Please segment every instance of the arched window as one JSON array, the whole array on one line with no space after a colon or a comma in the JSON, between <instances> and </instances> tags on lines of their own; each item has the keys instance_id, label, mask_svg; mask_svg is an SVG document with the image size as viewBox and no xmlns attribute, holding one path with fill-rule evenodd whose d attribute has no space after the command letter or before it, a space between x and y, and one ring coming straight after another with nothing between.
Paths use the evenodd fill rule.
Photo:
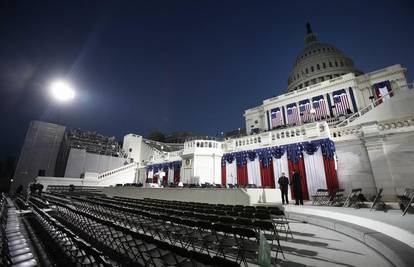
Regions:
<instances>
[{"instance_id":1,"label":"arched window","mask_svg":"<svg viewBox=\"0 0 414 267\"><path fill-rule=\"evenodd\" d=\"M196 147L200 147L200 145L198 141L196 144Z\"/></svg>"},{"instance_id":2,"label":"arched window","mask_svg":"<svg viewBox=\"0 0 414 267\"><path fill-rule=\"evenodd\" d=\"M212 143L210 141L209 143L209 148L213 147L212 146Z\"/></svg>"},{"instance_id":3,"label":"arched window","mask_svg":"<svg viewBox=\"0 0 414 267\"><path fill-rule=\"evenodd\" d=\"M317 64L317 70L320 70L320 66L321 65Z\"/></svg>"},{"instance_id":4,"label":"arched window","mask_svg":"<svg viewBox=\"0 0 414 267\"><path fill-rule=\"evenodd\" d=\"M204 143L202 141L201 143L201 147L204 147Z\"/></svg>"},{"instance_id":5,"label":"arched window","mask_svg":"<svg viewBox=\"0 0 414 267\"><path fill-rule=\"evenodd\" d=\"M305 69L306 74L308 74L308 68Z\"/></svg>"},{"instance_id":6,"label":"arched window","mask_svg":"<svg viewBox=\"0 0 414 267\"><path fill-rule=\"evenodd\" d=\"M329 61L329 67L332 67L332 62Z\"/></svg>"},{"instance_id":7,"label":"arched window","mask_svg":"<svg viewBox=\"0 0 414 267\"><path fill-rule=\"evenodd\" d=\"M311 72L314 72L314 68L315 67L311 66Z\"/></svg>"},{"instance_id":8,"label":"arched window","mask_svg":"<svg viewBox=\"0 0 414 267\"><path fill-rule=\"evenodd\" d=\"M323 67L325 70L326 67L326 63L324 61L323 63Z\"/></svg>"}]
</instances>

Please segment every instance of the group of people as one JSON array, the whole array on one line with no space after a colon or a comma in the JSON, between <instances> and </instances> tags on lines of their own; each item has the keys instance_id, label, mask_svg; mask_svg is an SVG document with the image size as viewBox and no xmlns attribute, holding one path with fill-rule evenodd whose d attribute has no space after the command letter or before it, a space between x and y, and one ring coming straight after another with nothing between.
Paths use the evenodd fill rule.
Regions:
<instances>
[{"instance_id":1,"label":"group of people","mask_svg":"<svg viewBox=\"0 0 414 267\"><path fill-rule=\"evenodd\" d=\"M288 189L289 185L293 186L293 190L295 197L295 201L296 201L295 205L303 205L303 194L301 184L301 177L297 169L293 171L292 179L290 182L289 179L285 174L284 172L281 173L281 177L279 177L278 182L282 197L282 205L289 204L288 193Z\"/></svg>"},{"instance_id":2,"label":"group of people","mask_svg":"<svg viewBox=\"0 0 414 267\"><path fill-rule=\"evenodd\" d=\"M29 184L27 189L27 196L33 195L37 195L41 196L41 194L43 190L44 186L36 181L35 179L34 181ZM23 193L23 185L20 185L16 188L15 193L17 195L19 195Z\"/></svg>"}]
</instances>

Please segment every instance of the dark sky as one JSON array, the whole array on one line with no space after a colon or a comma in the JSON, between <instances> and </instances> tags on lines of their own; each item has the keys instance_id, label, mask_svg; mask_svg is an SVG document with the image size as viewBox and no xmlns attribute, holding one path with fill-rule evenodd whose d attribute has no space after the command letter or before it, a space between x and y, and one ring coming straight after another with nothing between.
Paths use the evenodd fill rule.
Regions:
<instances>
[{"instance_id":1,"label":"dark sky","mask_svg":"<svg viewBox=\"0 0 414 267\"><path fill-rule=\"evenodd\" d=\"M309 20L320 41L332 43L353 59L360 70L367 72L398 63L408 68L408 79L412 82L414 74L414 7L411 1L233 1L227 0L129 1L8 1L0 0L0 113L1 125L0 156L18 155L29 122L36 119L60 123L72 127L93 130L120 138L130 132L145 135L155 129L167 132L184 130L211 135L244 126L243 110L258 105L264 99L286 91L288 75L296 56L304 46L305 24ZM71 81L77 89L77 100L70 104L57 106L48 95L48 83L58 77L63 77Z\"/></svg>"}]
</instances>

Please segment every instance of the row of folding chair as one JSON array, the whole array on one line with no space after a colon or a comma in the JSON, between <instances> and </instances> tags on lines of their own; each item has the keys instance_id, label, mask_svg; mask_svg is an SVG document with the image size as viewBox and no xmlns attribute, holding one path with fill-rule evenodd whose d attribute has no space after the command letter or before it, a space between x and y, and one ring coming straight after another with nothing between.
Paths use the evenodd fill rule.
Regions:
<instances>
[{"instance_id":1,"label":"row of folding chair","mask_svg":"<svg viewBox=\"0 0 414 267\"><path fill-rule=\"evenodd\" d=\"M74 228L82 232L94 241L96 245L104 249L116 258L117 255L119 259L123 258L122 262L127 265L132 264L143 266L198 266L201 264L216 266L240 266L234 262L215 256L215 257L195 251L188 251L187 249L175 245L132 230L127 225L125 221L121 224L117 223L110 219L107 215L89 212L81 211L87 206L83 205L80 209L62 205L58 205L57 209L60 218L68 223ZM136 221L130 221L131 224L136 223Z\"/></svg>"},{"instance_id":2,"label":"row of folding chair","mask_svg":"<svg viewBox=\"0 0 414 267\"><path fill-rule=\"evenodd\" d=\"M0 216L0 265L9 266L27 266L29 267L37 265L37 261L35 256L31 249L30 241L25 228L21 220L11 199L2 194L0 204L1 205Z\"/></svg>"},{"instance_id":3,"label":"row of folding chair","mask_svg":"<svg viewBox=\"0 0 414 267\"><path fill-rule=\"evenodd\" d=\"M207 233L215 238L209 240L217 246L216 255L221 255L225 258L227 253L223 253L222 246L225 243L220 243L221 238L226 236L226 240L230 239L228 235L232 235L233 246L237 246L234 235L236 230L241 231L245 231L239 229L243 227L235 227L228 225L232 231L223 235L223 233L209 229L204 229L204 232L200 232L201 230L196 220L192 220L189 218L182 219L180 215L155 213L139 210L129 210L130 213L137 214L141 217L137 218L133 218L130 222L130 226L125 220L128 220L125 215L119 214L126 209L121 207L113 206L106 204L100 210L98 203L94 203L89 206L84 203L76 203L76 205L80 205L79 209L86 209L85 212L92 213L99 217L103 216L110 220L114 220L115 217L119 220L123 217L124 221L118 221L121 224L125 224L131 228L138 225L141 228L142 232L149 233L154 237L158 238L180 246L187 249L190 248L195 249L197 245L201 252L204 248L205 250L206 240L197 239L205 243L195 243L195 240L201 236L206 234L206 230L211 232ZM242 253L237 253L236 260L245 261L244 254ZM248 229L248 231L256 236L256 234L253 229ZM241 252L241 245L239 245L237 251ZM215 223L214 226L218 227L219 223ZM206 253L210 254L208 249ZM258 244L257 238L255 243Z\"/></svg>"},{"instance_id":4,"label":"row of folding chair","mask_svg":"<svg viewBox=\"0 0 414 267\"><path fill-rule=\"evenodd\" d=\"M331 206L342 205L345 200L344 197L344 189L341 189L337 188L332 190L324 189L317 189L316 194L311 196L313 206L314 205L329 205Z\"/></svg>"},{"instance_id":5,"label":"row of folding chair","mask_svg":"<svg viewBox=\"0 0 414 267\"><path fill-rule=\"evenodd\" d=\"M293 239L293 235L288 221L283 211L279 210L279 208L275 206L257 206L257 207L237 205L233 206L226 205L202 204L206 207L210 207L209 209L203 208L194 208L190 205L194 203L190 201L188 205L184 205L186 202L148 199L145 199L146 201L141 201L141 207L153 203L149 206L153 209L163 212L167 209L174 210L184 211L182 216L188 216L192 212L199 215L199 219L209 220L209 218L215 218L215 216L224 216L239 217L247 219L266 220L272 220L278 230L283 230L286 234L286 240L290 235ZM139 200L132 200L123 198L121 202L125 205L130 205L127 203L139 203ZM112 201L114 200L106 199L106 201ZM200 202L195 205L199 206ZM157 208L161 206L164 208ZM118 199L114 201L119 201Z\"/></svg>"},{"instance_id":6,"label":"row of folding chair","mask_svg":"<svg viewBox=\"0 0 414 267\"><path fill-rule=\"evenodd\" d=\"M103 253L92 246L92 243L88 243L69 230L50 215L32 204L31 207L33 215L27 218L30 224L40 238L49 256L52 263L57 266L107 266L112 266L112 264Z\"/></svg>"},{"instance_id":7,"label":"row of folding chair","mask_svg":"<svg viewBox=\"0 0 414 267\"><path fill-rule=\"evenodd\" d=\"M178 204L174 202L159 200L149 202L148 199L146 201L128 200L124 198L122 199L116 198L114 199L99 199L107 202L123 204L129 206L133 205L138 206L146 206L155 208L162 207L161 209L172 209L193 212L197 213L214 214L220 216L230 216L248 218L254 218L258 216L266 216L266 214L273 214L280 215L281 212L279 208L275 206L273 207L260 206L256 207L252 206L244 206L240 205L230 206L219 205L205 204L201 207L197 203L197 206L192 205L193 203L189 202L187 205L182 202Z\"/></svg>"},{"instance_id":8,"label":"row of folding chair","mask_svg":"<svg viewBox=\"0 0 414 267\"><path fill-rule=\"evenodd\" d=\"M184 242L177 237L181 236L187 238L198 234L193 231L189 233L185 230L197 228L205 230L200 235L208 236L210 232L216 233L214 226L224 224L227 226L236 226L236 228L250 228L249 231L260 230L267 231L271 238L272 246L275 240L277 242L276 257L281 250L277 230L274 223L271 222L268 214L262 214L266 216L260 220L256 220L225 216L219 216L212 214L201 214L161 208L152 207L151 212L158 212L156 213L150 213L141 206L134 209L126 210L133 214L139 215L145 218L151 218L152 220L144 222L138 218L134 218L135 221L140 221L143 232L152 232L148 225L156 230L154 236L158 235L159 239L164 239L163 233L167 232L173 236L173 238L167 236L170 242L174 242L174 238L180 241L182 246L195 246L189 242ZM111 206L112 204L100 204L104 206L99 212L104 213L111 219L123 217L119 213L125 210L123 206ZM77 204L85 208L86 202L92 202L87 212L97 212L100 203L93 200L87 200ZM286 233L291 232L287 223L282 224ZM231 231L227 234L236 234ZM206 224L210 226L203 228ZM205 242L205 240L198 240L201 242ZM116 211L118 214L111 213ZM184 229L180 228L184 225ZM173 227L168 227L169 224Z\"/></svg>"}]
</instances>

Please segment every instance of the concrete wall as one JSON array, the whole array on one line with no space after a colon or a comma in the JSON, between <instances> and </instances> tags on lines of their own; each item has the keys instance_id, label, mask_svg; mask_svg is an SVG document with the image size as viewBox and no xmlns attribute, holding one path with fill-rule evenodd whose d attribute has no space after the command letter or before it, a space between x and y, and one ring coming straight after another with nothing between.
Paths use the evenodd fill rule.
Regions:
<instances>
[{"instance_id":1,"label":"concrete wall","mask_svg":"<svg viewBox=\"0 0 414 267\"><path fill-rule=\"evenodd\" d=\"M142 136L141 136L134 134L128 134L124 136L123 143L123 151L129 156L127 157L133 159L134 162L140 162L141 160L141 154Z\"/></svg>"},{"instance_id":2,"label":"concrete wall","mask_svg":"<svg viewBox=\"0 0 414 267\"><path fill-rule=\"evenodd\" d=\"M378 188L383 188L383 195L385 200L392 201L396 201L396 194L401 194L405 188L414 186L414 181L413 177L414 173L414 132L409 133L398 133L391 135L377 135L367 136L365 140L374 176L375 182Z\"/></svg>"},{"instance_id":3,"label":"concrete wall","mask_svg":"<svg viewBox=\"0 0 414 267\"><path fill-rule=\"evenodd\" d=\"M358 140L351 140L335 142L337 157L337 171L339 182L339 186L348 192L356 188L362 188L363 194L369 197L376 194L376 186L371 167L371 163L365 145L361 140L357 139Z\"/></svg>"},{"instance_id":4,"label":"concrete wall","mask_svg":"<svg viewBox=\"0 0 414 267\"><path fill-rule=\"evenodd\" d=\"M14 180L11 186L11 192L14 192L17 186L22 185L25 187L39 174L39 170L45 170L45 176L55 176L55 170L56 160L65 131L65 127L60 125L37 121L32 121L28 128L14 176Z\"/></svg>"},{"instance_id":5,"label":"concrete wall","mask_svg":"<svg viewBox=\"0 0 414 267\"><path fill-rule=\"evenodd\" d=\"M211 188L213 189L205 188L146 188L124 187L110 187L103 189L103 192L109 196L119 196L139 199L148 198L152 198L168 200L189 201L204 203L217 204L242 205L253 205L263 203L265 199L268 202L277 203L281 202L280 190L274 189L229 189Z\"/></svg>"},{"instance_id":6,"label":"concrete wall","mask_svg":"<svg viewBox=\"0 0 414 267\"><path fill-rule=\"evenodd\" d=\"M210 155L194 155L194 176L200 178L200 183L221 184L221 154L220 156L214 154Z\"/></svg>"},{"instance_id":7,"label":"concrete wall","mask_svg":"<svg viewBox=\"0 0 414 267\"><path fill-rule=\"evenodd\" d=\"M81 174L87 172L93 172L100 173L117 168L123 166L126 159L104 155L95 154L86 152L87 151L83 149L79 149L71 148L68 159L65 173L65 177L81 177Z\"/></svg>"}]
</instances>

